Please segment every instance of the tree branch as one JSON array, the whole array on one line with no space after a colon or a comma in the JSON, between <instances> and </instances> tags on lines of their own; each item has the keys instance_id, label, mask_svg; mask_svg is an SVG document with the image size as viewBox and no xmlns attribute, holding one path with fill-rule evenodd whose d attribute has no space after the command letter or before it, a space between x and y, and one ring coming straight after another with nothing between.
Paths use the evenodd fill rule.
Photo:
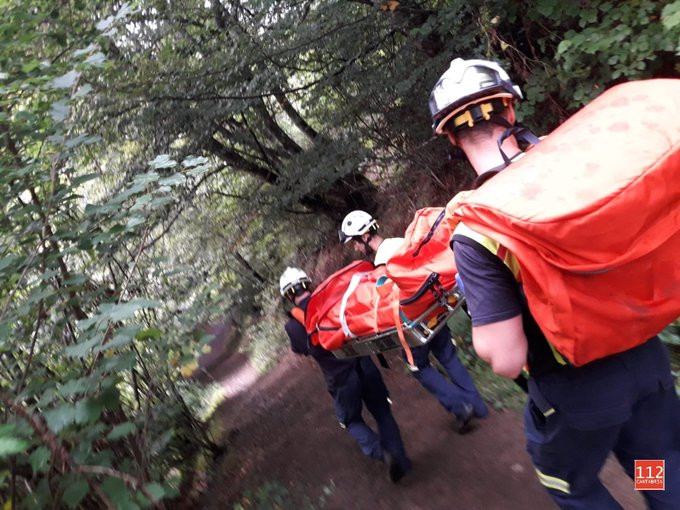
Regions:
<instances>
[{"instance_id":1,"label":"tree branch","mask_svg":"<svg viewBox=\"0 0 680 510\"><path fill-rule=\"evenodd\" d=\"M236 170L240 170L255 176L271 184L275 184L278 179L278 175L268 168L258 165L247 160L241 155L227 147L211 136L205 141L204 145L205 149L221 159L225 162L233 166Z\"/></svg>"},{"instance_id":2,"label":"tree branch","mask_svg":"<svg viewBox=\"0 0 680 510\"><path fill-rule=\"evenodd\" d=\"M318 132L311 127L302 117L283 92L274 95L274 97L296 127L302 131L308 137L313 140L318 136Z\"/></svg>"},{"instance_id":3,"label":"tree branch","mask_svg":"<svg viewBox=\"0 0 680 510\"><path fill-rule=\"evenodd\" d=\"M34 354L38 333L40 329L44 315L44 301L40 300L38 308L36 324L33 334L31 345L29 351L29 355L23 372L21 378L17 387L16 393L19 394L23 388L25 381L31 365Z\"/></svg>"},{"instance_id":4,"label":"tree branch","mask_svg":"<svg viewBox=\"0 0 680 510\"><path fill-rule=\"evenodd\" d=\"M281 128L266 107L263 100L261 100L256 103L255 109L260 115L267 128L271 133L289 153L296 154L302 152L302 148Z\"/></svg>"}]
</instances>

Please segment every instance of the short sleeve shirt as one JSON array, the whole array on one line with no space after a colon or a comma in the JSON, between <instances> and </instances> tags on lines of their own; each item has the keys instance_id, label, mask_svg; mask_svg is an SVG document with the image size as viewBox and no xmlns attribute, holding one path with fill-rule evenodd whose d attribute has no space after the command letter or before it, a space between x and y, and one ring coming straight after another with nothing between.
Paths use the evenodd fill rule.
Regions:
<instances>
[{"instance_id":1,"label":"short sleeve shirt","mask_svg":"<svg viewBox=\"0 0 680 510\"><path fill-rule=\"evenodd\" d=\"M481 326L509 319L521 314L529 349L527 362L531 373L535 375L556 369L560 366L553 354L549 344L530 312L522 289L510 270L497 256L475 241L462 235L454 235L452 242L458 273L463 284L467 306L474 326Z\"/></svg>"},{"instance_id":2,"label":"short sleeve shirt","mask_svg":"<svg viewBox=\"0 0 680 510\"><path fill-rule=\"evenodd\" d=\"M502 263L500 259L474 240L455 234L452 242L458 273L463 283L467 306L474 326L480 326L509 319L521 314L520 293L518 284L510 270Z\"/></svg>"},{"instance_id":3,"label":"short sleeve shirt","mask_svg":"<svg viewBox=\"0 0 680 510\"><path fill-rule=\"evenodd\" d=\"M383 240L376 251L376 254L374 260L374 265L377 266L387 263L389 259L393 256L395 252L405 242L404 238L389 238Z\"/></svg>"}]
</instances>

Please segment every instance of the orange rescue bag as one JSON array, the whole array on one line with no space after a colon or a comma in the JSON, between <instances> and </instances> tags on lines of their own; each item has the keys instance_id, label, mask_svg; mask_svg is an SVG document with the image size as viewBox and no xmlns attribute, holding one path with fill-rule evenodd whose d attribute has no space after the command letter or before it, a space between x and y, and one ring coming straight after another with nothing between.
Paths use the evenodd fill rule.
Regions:
<instances>
[{"instance_id":1,"label":"orange rescue bag","mask_svg":"<svg viewBox=\"0 0 680 510\"><path fill-rule=\"evenodd\" d=\"M576 366L638 346L680 316L680 79L660 79L622 84L608 90L564 123L525 156L468 196L455 210L455 214L470 228L499 242L517 257L525 291L531 311L552 345Z\"/></svg>"},{"instance_id":2,"label":"orange rescue bag","mask_svg":"<svg viewBox=\"0 0 680 510\"><path fill-rule=\"evenodd\" d=\"M383 283L385 272L385 266L374 267L372 263L367 261L355 261L331 275L318 286L309 299L305 316L305 327L313 345L319 345L328 350L336 349L355 338L376 334L395 327L394 310L399 295L391 290L391 282L387 281L381 286L378 282Z\"/></svg>"},{"instance_id":3,"label":"orange rescue bag","mask_svg":"<svg viewBox=\"0 0 680 510\"><path fill-rule=\"evenodd\" d=\"M386 266L387 274L400 290L399 298L403 315L410 320L414 320L421 316L439 297L444 290L449 290L455 286L456 271L454 258L449 246L452 233L459 220L455 218L442 207L427 207L417 211L411 223L404 234L405 241L387 262ZM440 307L429 316L435 316L441 313L444 309Z\"/></svg>"}]
</instances>

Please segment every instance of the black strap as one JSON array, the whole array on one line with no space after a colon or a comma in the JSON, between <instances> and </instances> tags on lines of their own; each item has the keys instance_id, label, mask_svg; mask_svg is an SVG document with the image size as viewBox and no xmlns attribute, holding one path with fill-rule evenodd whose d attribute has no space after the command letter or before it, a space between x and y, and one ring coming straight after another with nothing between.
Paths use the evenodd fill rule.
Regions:
<instances>
[{"instance_id":1,"label":"black strap","mask_svg":"<svg viewBox=\"0 0 680 510\"><path fill-rule=\"evenodd\" d=\"M528 392L531 399L542 414L545 416L549 415L550 413L555 411L551 403L544 397L537 384L535 378L529 376L528 383Z\"/></svg>"},{"instance_id":2,"label":"black strap","mask_svg":"<svg viewBox=\"0 0 680 510\"><path fill-rule=\"evenodd\" d=\"M443 288L439 281L439 274L435 272L432 272L419 288L416 293L409 297L404 299L400 300L400 305L408 305L413 303L420 299L428 290L432 290L436 298L440 293L439 288Z\"/></svg>"},{"instance_id":3,"label":"black strap","mask_svg":"<svg viewBox=\"0 0 680 510\"><path fill-rule=\"evenodd\" d=\"M509 165L503 164L486 171L481 174L473 181L472 188L477 189L490 179L497 174Z\"/></svg>"},{"instance_id":4,"label":"black strap","mask_svg":"<svg viewBox=\"0 0 680 510\"><path fill-rule=\"evenodd\" d=\"M363 233L359 236L354 236L354 238L353 239L359 242L363 245L365 249L366 255L370 255L373 251L369 244L374 234L369 232L369 236L367 241L363 239Z\"/></svg>"},{"instance_id":5,"label":"black strap","mask_svg":"<svg viewBox=\"0 0 680 510\"><path fill-rule=\"evenodd\" d=\"M433 236L437 228L440 224L444 218L446 211L444 208L438 216L425 237L419 244L417 248L412 255L414 257L418 256L419 253L423 246L428 243Z\"/></svg>"},{"instance_id":6,"label":"black strap","mask_svg":"<svg viewBox=\"0 0 680 510\"><path fill-rule=\"evenodd\" d=\"M524 393L528 393L528 380L526 376L522 374L520 374L517 378L513 379L513 382L522 389Z\"/></svg>"},{"instance_id":7,"label":"black strap","mask_svg":"<svg viewBox=\"0 0 680 510\"><path fill-rule=\"evenodd\" d=\"M519 126L515 126L507 129L505 131L498 139L497 144L502 157L507 166L513 161L503 152L502 144L508 137L513 136L521 143L525 143L534 145L540 143L540 140L530 131L526 128Z\"/></svg>"},{"instance_id":8,"label":"black strap","mask_svg":"<svg viewBox=\"0 0 680 510\"><path fill-rule=\"evenodd\" d=\"M511 125L508 120L501 116L495 114L490 117L490 121L507 128L497 141L497 145L506 166L510 165L512 161L504 152L502 148L502 145L505 140L511 136L515 137L519 143L534 145L540 143L540 139L528 129L520 125Z\"/></svg>"},{"instance_id":9,"label":"black strap","mask_svg":"<svg viewBox=\"0 0 680 510\"><path fill-rule=\"evenodd\" d=\"M386 369L390 369L390 367L385 357L382 353L376 353L376 358L378 359L379 363L382 367Z\"/></svg>"}]
</instances>

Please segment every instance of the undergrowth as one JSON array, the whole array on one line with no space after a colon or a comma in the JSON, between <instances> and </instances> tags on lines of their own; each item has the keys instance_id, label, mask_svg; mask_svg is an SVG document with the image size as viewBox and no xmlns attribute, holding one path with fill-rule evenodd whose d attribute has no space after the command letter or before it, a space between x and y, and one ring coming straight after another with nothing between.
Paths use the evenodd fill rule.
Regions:
<instances>
[{"instance_id":1,"label":"undergrowth","mask_svg":"<svg viewBox=\"0 0 680 510\"><path fill-rule=\"evenodd\" d=\"M238 502L233 505L232 510L287 510L291 509L310 510L323 510L327 504L327 498L332 495L335 489L335 485L332 479L329 483L321 488L321 493L317 498L312 498L305 496L301 502L294 502L289 492L285 486L276 481L269 481L252 490L245 491L240 498Z\"/></svg>"}]
</instances>

